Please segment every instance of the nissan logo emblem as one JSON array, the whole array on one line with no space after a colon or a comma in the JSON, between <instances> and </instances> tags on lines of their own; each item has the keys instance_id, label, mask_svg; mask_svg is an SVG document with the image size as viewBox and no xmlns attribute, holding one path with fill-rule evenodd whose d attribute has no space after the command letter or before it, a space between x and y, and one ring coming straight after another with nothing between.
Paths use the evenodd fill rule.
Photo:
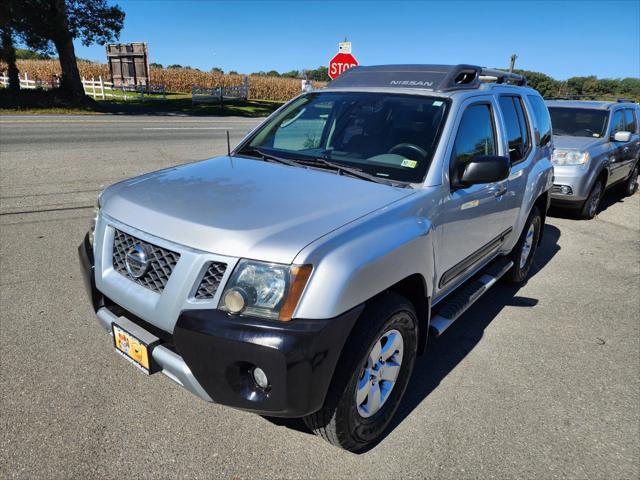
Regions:
<instances>
[{"instance_id":1,"label":"nissan logo emblem","mask_svg":"<svg viewBox=\"0 0 640 480\"><path fill-rule=\"evenodd\" d=\"M144 245L138 244L132 247L127 253L125 259L126 268L128 272L133 278L137 279L143 276L148 270L150 262L148 249Z\"/></svg>"}]
</instances>

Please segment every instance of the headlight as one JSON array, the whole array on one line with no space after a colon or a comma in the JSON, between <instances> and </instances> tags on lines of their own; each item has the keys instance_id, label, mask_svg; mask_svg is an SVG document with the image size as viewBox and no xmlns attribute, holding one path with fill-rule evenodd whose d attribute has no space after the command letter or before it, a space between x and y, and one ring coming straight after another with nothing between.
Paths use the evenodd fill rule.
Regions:
<instances>
[{"instance_id":1,"label":"headlight","mask_svg":"<svg viewBox=\"0 0 640 480\"><path fill-rule=\"evenodd\" d=\"M266 263L247 260L241 260L236 267L228 282L221 298L220 309L233 314L244 314L285 321L291 320L295 309L309 278L312 269L311 265L294 266Z\"/></svg>"},{"instance_id":2,"label":"headlight","mask_svg":"<svg viewBox=\"0 0 640 480\"><path fill-rule=\"evenodd\" d=\"M554 149L552 156L552 163L557 166L581 165L585 164L589 160L589 156L588 152L584 152L580 151L572 150Z\"/></svg>"},{"instance_id":3,"label":"headlight","mask_svg":"<svg viewBox=\"0 0 640 480\"><path fill-rule=\"evenodd\" d=\"M97 200L96 204L93 211L93 215L92 219L90 223L89 234L89 241L92 248L94 243L95 237L95 230L97 221L99 216L101 204L101 194Z\"/></svg>"}]
</instances>

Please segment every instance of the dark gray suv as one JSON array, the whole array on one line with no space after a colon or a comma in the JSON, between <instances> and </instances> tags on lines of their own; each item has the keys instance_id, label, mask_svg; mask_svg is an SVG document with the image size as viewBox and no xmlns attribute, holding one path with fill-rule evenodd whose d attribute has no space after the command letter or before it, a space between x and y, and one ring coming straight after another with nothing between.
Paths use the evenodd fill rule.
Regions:
<instances>
[{"instance_id":1,"label":"dark gray suv","mask_svg":"<svg viewBox=\"0 0 640 480\"><path fill-rule=\"evenodd\" d=\"M547 105L551 116L553 129L555 150L552 158L555 179L552 191L552 205L578 209L581 218L590 219L596 215L600 201L605 190L611 186L625 182L625 191L628 196L634 194L638 187L638 161L640 153L640 132L638 124L640 109L637 104L616 102L574 101L547 101Z\"/></svg>"}]
</instances>

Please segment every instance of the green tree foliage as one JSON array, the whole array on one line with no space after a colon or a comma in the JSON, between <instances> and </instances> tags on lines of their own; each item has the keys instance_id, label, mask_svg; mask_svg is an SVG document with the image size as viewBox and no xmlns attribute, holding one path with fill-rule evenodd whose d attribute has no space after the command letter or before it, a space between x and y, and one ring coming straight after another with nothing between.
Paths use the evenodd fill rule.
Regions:
<instances>
[{"instance_id":1,"label":"green tree foliage","mask_svg":"<svg viewBox=\"0 0 640 480\"><path fill-rule=\"evenodd\" d=\"M526 76L528 85L538 90L544 98L559 98L594 99L609 100L623 97L633 99L637 102L640 98L640 79L636 78L611 79L607 78L599 79L595 76L580 76L572 77L564 81L557 80L543 73L524 70L516 70L515 72Z\"/></svg>"},{"instance_id":2,"label":"green tree foliage","mask_svg":"<svg viewBox=\"0 0 640 480\"><path fill-rule=\"evenodd\" d=\"M310 70L306 70L305 72L308 80L317 81L324 81L322 82L330 81L330 78L328 74L328 67L323 66L319 66L318 68Z\"/></svg>"},{"instance_id":3,"label":"green tree foliage","mask_svg":"<svg viewBox=\"0 0 640 480\"><path fill-rule=\"evenodd\" d=\"M164 68L162 64L153 62L149 64L150 69L151 68Z\"/></svg>"},{"instance_id":4,"label":"green tree foliage","mask_svg":"<svg viewBox=\"0 0 640 480\"><path fill-rule=\"evenodd\" d=\"M47 54L57 51L62 73L61 90L71 98L84 99L84 91L78 69L73 42L77 37L84 45L103 44L117 39L122 28L125 15L120 7L107 4L107 0L4 0L4 9L11 12L9 26L19 40L31 49ZM4 23L4 14L0 19Z\"/></svg>"},{"instance_id":5,"label":"green tree foliage","mask_svg":"<svg viewBox=\"0 0 640 480\"><path fill-rule=\"evenodd\" d=\"M214 67L210 69L211 73L215 73L224 74L224 70L218 67Z\"/></svg>"},{"instance_id":6,"label":"green tree foliage","mask_svg":"<svg viewBox=\"0 0 640 480\"><path fill-rule=\"evenodd\" d=\"M169 69L180 69L185 68L182 65L178 64L172 64L167 67Z\"/></svg>"},{"instance_id":7,"label":"green tree foliage","mask_svg":"<svg viewBox=\"0 0 640 480\"><path fill-rule=\"evenodd\" d=\"M23 60L21 59L30 60L42 60L51 59L50 55L40 53L32 50L20 48L16 48L15 51L16 55L16 59Z\"/></svg>"}]
</instances>

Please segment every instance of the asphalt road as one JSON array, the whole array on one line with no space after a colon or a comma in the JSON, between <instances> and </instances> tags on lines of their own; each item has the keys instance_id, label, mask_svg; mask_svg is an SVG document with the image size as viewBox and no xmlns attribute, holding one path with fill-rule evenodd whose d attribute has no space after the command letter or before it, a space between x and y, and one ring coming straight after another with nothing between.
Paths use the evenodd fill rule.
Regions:
<instances>
[{"instance_id":1,"label":"asphalt road","mask_svg":"<svg viewBox=\"0 0 640 480\"><path fill-rule=\"evenodd\" d=\"M88 117L0 116L0 478L142 477L303 478L639 478L640 467L640 195L624 199L610 192L599 216L589 223L558 215L550 218L532 279L520 289L499 284L467 312L444 336L430 344L428 354L419 360L407 396L387 437L376 447L362 456L344 452L305 432L300 421L277 421L203 402L159 374L147 378L115 353L110 339L99 326L84 295L75 252L87 228L96 195L101 188L120 179L170 165L209 157L226 151L225 129L235 142L257 121L240 119L92 116Z\"/></svg>"}]
</instances>

